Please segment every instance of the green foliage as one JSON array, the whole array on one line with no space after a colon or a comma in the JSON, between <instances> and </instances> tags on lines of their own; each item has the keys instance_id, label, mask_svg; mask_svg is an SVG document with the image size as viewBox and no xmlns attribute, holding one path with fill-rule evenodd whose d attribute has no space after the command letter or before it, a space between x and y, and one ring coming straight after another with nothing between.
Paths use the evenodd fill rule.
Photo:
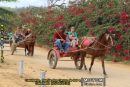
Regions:
<instances>
[{"instance_id":1,"label":"green foliage","mask_svg":"<svg viewBox=\"0 0 130 87\"><path fill-rule=\"evenodd\" d=\"M13 22L12 22L14 18L15 16L16 18L16 14L15 13L4 8L0 7L0 24L4 24L3 25L7 27L5 28L8 28L12 26L13 26Z\"/></svg>"},{"instance_id":2,"label":"green foliage","mask_svg":"<svg viewBox=\"0 0 130 87\"><path fill-rule=\"evenodd\" d=\"M77 28L77 30L76 31L79 37L87 36L87 34L89 30L90 29L86 28L86 26L85 22L81 22Z\"/></svg>"}]
</instances>

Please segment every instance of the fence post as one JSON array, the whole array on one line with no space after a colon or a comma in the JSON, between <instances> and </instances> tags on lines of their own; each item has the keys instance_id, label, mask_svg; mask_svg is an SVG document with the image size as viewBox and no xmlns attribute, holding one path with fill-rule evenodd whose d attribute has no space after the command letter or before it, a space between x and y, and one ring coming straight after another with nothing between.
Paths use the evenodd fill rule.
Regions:
<instances>
[{"instance_id":1,"label":"fence post","mask_svg":"<svg viewBox=\"0 0 130 87\"><path fill-rule=\"evenodd\" d=\"M19 76L22 77L23 77L24 69L24 61L22 59L19 63Z\"/></svg>"},{"instance_id":2,"label":"fence post","mask_svg":"<svg viewBox=\"0 0 130 87\"><path fill-rule=\"evenodd\" d=\"M45 79L46 71L41 71L40 74L40 80L41 80ZM41 85L41 87L47 87L45 85Z\"/></svg>"}]
</instances>

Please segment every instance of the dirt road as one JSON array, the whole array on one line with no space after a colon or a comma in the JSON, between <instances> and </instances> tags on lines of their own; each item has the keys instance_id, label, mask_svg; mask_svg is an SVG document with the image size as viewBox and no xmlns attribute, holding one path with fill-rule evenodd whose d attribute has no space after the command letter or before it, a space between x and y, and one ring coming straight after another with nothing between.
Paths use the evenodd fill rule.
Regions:
<instances>
[{"instance_id":1,"label":"dirt road","mask_svg":"<svg viewBox=\"0 0 130 87\"><path fill-rule=\"evenodd\" d=\"M17 48L20 50L18 50L13 54L15 55L10 55L9 47L7 47L3 48L7 51L4 51L5 63L0 63L0 87L42 87L37 85L36 85L32 82L25 82L25 79L39 79L40 75L40 73L42 70L46 70L46 78L54 79L79 79L83 77L84 78L101 78L103 77L102 73L102 69L101 64L99 60L96 60L94 65L92 69L92 73L91 74L87 71L83 70L79 70L75 69L74 62L72 61L59 61L56 69L50 69L48 64L47 57L48 50L42 48L36 47L35 48L35 55L32 57L24 56L24 50L21 48ZM106 86L104 87L130 87L130 66L128 65L121 64L117 63L105 62L106 67L106 71L108 75L108 78L106 78ZM49 85L45 87L81 87L81 83L79 82L71 82L71 84L69 85L64 85L60 86L54 85ZM19 61L22 60L24 61L24 74L23 78L20 78L18 73L19 67ZM85 59L87 60L86 63L89 68L90 60L90 59ZM88 87L103 87L101 86L85 86ZM64 60L69 59L71 58L64 58Z\"/></svg>"}]
</instances>

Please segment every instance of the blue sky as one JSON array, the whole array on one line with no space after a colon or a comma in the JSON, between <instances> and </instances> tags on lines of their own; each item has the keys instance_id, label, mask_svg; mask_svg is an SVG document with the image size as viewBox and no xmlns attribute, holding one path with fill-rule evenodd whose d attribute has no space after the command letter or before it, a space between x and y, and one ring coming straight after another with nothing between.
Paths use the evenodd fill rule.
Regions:
<instances>
[{"instance_id":1,"label":"blue sky","mask_svg":"<svg viewBox=\"0 0 130 87\"><path fill-rule=\"evenodd\" d=\"M0 7L12 7L13 8L18 7L22 7L35 6L39 7L42 6L48 6L48 0L17 0L17 2L0 2ZM60 0L57 4L59 4L63 2L64 1L65 1L66 4L69 0Z\"/></svg>"}]
</instances>

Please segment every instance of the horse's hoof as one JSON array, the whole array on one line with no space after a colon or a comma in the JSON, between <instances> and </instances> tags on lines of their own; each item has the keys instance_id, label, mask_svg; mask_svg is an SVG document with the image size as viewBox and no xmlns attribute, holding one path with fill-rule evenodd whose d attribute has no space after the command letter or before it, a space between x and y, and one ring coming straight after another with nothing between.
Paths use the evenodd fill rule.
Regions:
<instances>
[{"instance_id":1,"label":"horse's hoof","mask_svg":"<svg viewBox=\"0 0 130 87\"><path fill-rule=\"evenodd\" d=\"M85 70L88 70L86 69L88 68L84 67Z\"/></svg>"},{"instance_id":2,"label":"horse's hoof","mask_svg":"<svg viewBox=\"0 0 130 87\"><path fill-rule=\"evenodd\" d=\"M87 70L87 68L84 69Z\"/></svg>"},{"instance_id":3,"label":"horse's hoof","mask_svg":"<svg viewBox=\"0 0 130 87\"><path fill-rule=\"evenodd\" d=\"M89 71L89 74L91 74L91 71Z\"/></svg>"},{"instance_id":4,"label":"horse's hoof","mask_svg":"<svg viewBox=\"0 0 130 87\"><path fill-rule=\"evenodd\" d=\"M91 68L89 68L89 72L91 72Z\"/></svg>"}]
</instances>

